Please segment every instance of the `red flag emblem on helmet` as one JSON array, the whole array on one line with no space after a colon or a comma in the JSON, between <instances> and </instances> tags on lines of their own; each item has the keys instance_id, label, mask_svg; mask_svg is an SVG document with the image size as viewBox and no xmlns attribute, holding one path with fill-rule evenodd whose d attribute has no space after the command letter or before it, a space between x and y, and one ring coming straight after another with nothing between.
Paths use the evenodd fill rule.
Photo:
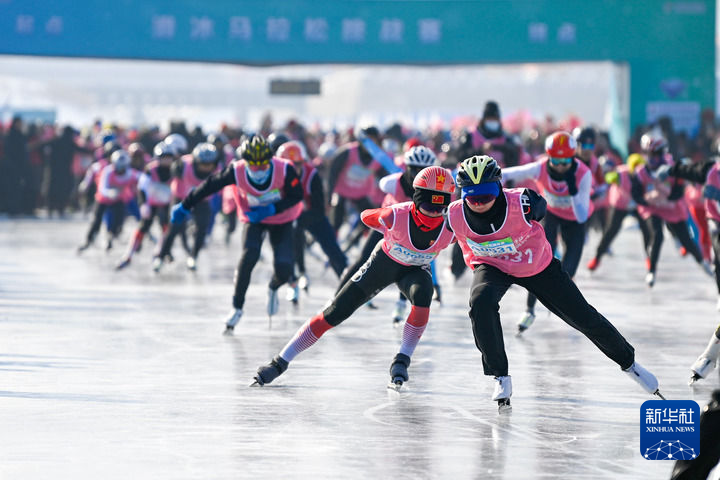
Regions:
<instances>
[{"instance_id":1,"label":"red flag emblem on helmet","mask_svg":"<svg viewBox=\"0 0 720 480\"><path fill-rule=\"evenodd\" d=\"M444 203L444 199L443 195L432 195L431 199L431 203L436 204L442 204Z\"/></svg>"},{"instance_id":2,"label":"red flag emblem on helmet","mask_svg":"<svg viewBox=\"0 0 720 480\"><path fill-rule=\"evenodd\" d=\"M445 183L445 176L441 174L440 174L436 176L436 185L440 187Z\"/></svg>"}]
</instances>

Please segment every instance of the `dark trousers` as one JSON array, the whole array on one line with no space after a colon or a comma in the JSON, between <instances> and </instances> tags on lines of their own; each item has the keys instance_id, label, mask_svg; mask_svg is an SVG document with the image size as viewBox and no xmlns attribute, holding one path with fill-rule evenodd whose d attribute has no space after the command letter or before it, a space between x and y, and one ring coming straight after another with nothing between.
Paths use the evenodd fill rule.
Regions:
<instances>
[{"instance_id":1,"label":"dark trousers","mask_svg":"<svg viewBox=\"0 0 720 480\"><path fill-rule=\"evenodd\" d=\"M306 245L305 242L305 231L310 232L321 248L327 257L330 265L339 278L347 266L347 259L338 244L335 236L335 232L330 224L329 220L324 216L311 220L308 214L307 219L303 218L306 214L304 212L298 220L295 232L295 258L298 269L301 274L305 273L304 253Z\"/></svg>"},{"instance_id":2,"label":"dark trousers","mask_svg":"<svg viewBox=\"0 0 720 480\"><path fill-rule=\"evenodd\" d=\"M192 216L195 224L194 243L189 252L193 258L197 258L199 252L204 245L206 235L211 213L210 205L206 200L197 204L192 210ZM164 238L159 255L162 259L170 254L175 238L179 233L184 232L187 221L179 224L172 224L166 236Z\"/></svg>"},{"instance_id":3,"label":"dark trousers","mask_svg":"<svg viewBox=\"0 0 720 480\"><path fill-rule=\"evenodd\" d=\"M118 201L112 204L108 204L96 203L90 228L86 237L86 243L88 244L92 243L100 229L104 216L107 211L110 211L112 220L108 226L108 230L113 238L120 232L125 215L125 205L122 201Z\"/></svg>"},{"instance_id":4,"label":"dark trousers","mask_svg":"<svg viewBox=\"0 0 720 480\"><path fill-rule=\"evenodd\" d=\"M151 206L151 213L149 218L143 219L141 221L138 230L143 234L147 234L152 224L154 219L157 218L160 224L163 231L165 231L167 226L169 223L169 205L165 205L161 206Z\"/></svg>"},{"instance_id":5,"label":"dark trousers","mask_svg":"<svg viewBox=\"0 0 720 480\"><path fill-rule=\"evenodd\" d=\"M243 307L252 272L260 256L261 246L267 232L273 252L273 259L274 273L269 285L270 289L276 290L290 279L292 272L294 260L293 241L293 221L281 224L274 225L258 223L248 223L244 224L241 256L235 274L234 282L235 290L233 298L233 306L238 309Z\"/></svg>"},{"instance_id":6,"label":"dark trousers","mask_svg":"<svg viewBox=\"0 0 720 480\"><path fill-rule=\"evenodd\" d=\"M432 301L433 289L432 280L429 267L401 265L390 258L378 245L367 260L342 287L330 305L323 312L325 320L332 326L336 326L349 317L361 306L371 299L390 284L395 283L403 294L408 298L413 306L424 307L429 307Z\"/></svg>"},{"instance_id":7,"label":"dark trousers","mask_svg":"<svg viewBox=\"0 0 720 480\"><path fill-rule=\"evenodd\" d=\"M638 220L639 227L641 231L643 239L643 245L646 252L648 248L650 235L647 225L643 220L639 218L636 211L632 211L612 208L609 213L609 220L604 231L596 251L595 257L598 261L606 254L615 238L620 231L624 218L629 214L635 216Z\"/></svg>"},{"instance_id":8,"label":"dark trousers","mask_svg":"<svg viewBox=\"0 0 720 480\"><path fill-rule=\"evenodd\" d=\"M720 223L713 220L708 220L713 252L713 256L714 272L716 281L716 285L720 295ZM718 332L720 332L720 325L718 328ZM719 339L720 335L718 335Z\"/></svg>"},{"instance_id":9,"label":"dark trousers","mask_svg":"<svg viewBox=\"0 0 720 480\"><path fill-rule=\"evenodd\" d=\"M579 264L583 249L585 238L585 225L574 221L560 218L549 212L548 211L542 222L545 232L546 237L554 253L557 243L558 232L559 232L565 247L562 262L562 267L572 279L576 272ZM527 300L527 311L533 311L537 300L536 296L530 291Z\"/></svg>"},{"instance_id":10,"label":"dark trousers","mask_svg":"<svg viewBox=\"0 0 720 480\"><path fill-rule=\"evenodd\" d=\"M346 202L352 202L358 212L362 212L363 210L373 208L373 205L368 198L364 197L356 200L348 199L335 194L333 194L333 204L330 211L329 220L335 232L337 232L341 226L345 218L346 212Z\"/></svg>"},{"instance_id":11,"label":"dark trousers","mask_svg":"<svg viewBox=\"0 0 720 480\"><path fill-rule=\"evenodd\" d=\"M668 230L672 233L694 258L699 263L703 262L702 254L697 243L691 239L687 223L688 222L684 221L673 223L667 223L658 216L653 215L644 221L649 231L649 250L648 254L650 261L650 272L656 272L657 266L662 245L664 239L663 230L663 225L667 225Z\"/></svg>"},{"instance_id":12,"label":"dark trousers","mask_svg":"<svg viewBox=\"0 0 720 480\"><path fill-rule=\"evenodd\" d=\"M505 350L499 311L499 302L512 284L520 285L536 296L547 308L569 325L582 333L589 339L607 356L623 369L629 368L634 361L634 349L607 319L588 303L570 277L563 269L559 260L553 258L550 264L541 272L533 276L522 278L509 275L494 267L485 264L477 266L473 273L473 281L470 293L470 316L476 346L481 351L484 373L493 376L504 376L508 374L508 361Z\"/></svg>"}]
</instances>

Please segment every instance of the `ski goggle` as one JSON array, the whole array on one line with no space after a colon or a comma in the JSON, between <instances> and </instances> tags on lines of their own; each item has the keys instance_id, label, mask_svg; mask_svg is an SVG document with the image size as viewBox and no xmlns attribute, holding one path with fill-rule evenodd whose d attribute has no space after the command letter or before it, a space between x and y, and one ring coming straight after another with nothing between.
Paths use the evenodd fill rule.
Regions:
<instances>
[{"instance_id":1,"label":"ski goggle","mask_svg":"<svg viewBox=\"0 0 720 480\"><path fill-rule=\"evenodd\" d=\"M584 150L594 150L595 146L594 144L590 143L582 143L581 145L581 149Z\"/></svg>"},{"instance_id":2,"label":"ski goggle","mask_svg":"<svg viewBox=\"0 0 720 480\"><path fill-rule=\"evenodd\" d=\"M250 170L255 171L263 171L268 169L270 165L270 162L266 161L256 162L247 161L248 167Z\"/></svg>"},{"instance_id":3,"label":"ski goggle","mask_svg":"<svg viewBox=\"0 0 720 480\"><path fill-rule=\"evenodd\" d=\"M464 197L464 200L469 204L475 206L479 206L487 204L495 200L498 196L491 194L481 194L479 195L469 195Z\"/></svg>"},{"instance_id":4,"label":"ski goggle","mask_svg":"<svg viewBox=\"0 0 720 480\"><path fill-rule=\"evenodd\" d=\"M423 210L433 214L437 214L442 213L446 210L446 205L435 204L428 202L422 202L419 206L419 208L423 209Z\"/></svg>"},{"instance_id":5,"label":"ski goggle","mask_svg":"<svg viewBox=\"0 0 720 480\"><path fill-rule=\"evenodd\" d=\"M558 158L550 157L549 160L550 164L556 166L563 165L567 165L571 163L572 161L572 157L566 158Z\"/></svg>"}]
</instances>

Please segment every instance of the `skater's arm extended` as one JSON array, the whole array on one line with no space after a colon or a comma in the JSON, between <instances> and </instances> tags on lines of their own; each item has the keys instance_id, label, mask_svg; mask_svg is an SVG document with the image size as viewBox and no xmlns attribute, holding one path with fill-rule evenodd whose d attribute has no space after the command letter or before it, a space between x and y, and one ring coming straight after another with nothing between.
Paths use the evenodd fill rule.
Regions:
<instances>
[{"instance_id":1,"label":"skater's arm extended","mask_svg":"<svg viewBox=\"0 0 720 480\"><path fill-rule=\"evenodd\" d=\"M692 182L701 184L705 183L708 173L715 163L715 160L709 160L704 162L689 164L678 162L671 166L668 173L671 176L688 180Z\"/></svg>"},{"instance_id":2,"label":"skater's arm extended","mask_svg":"<svg viewBox=\"0 0 720 480\"><path fill-rule=\"evenodd\" d=\"M349 151L346 149L342 149L341 151L337 152L335 156L332 158L327 180L328 184L328 197L330 198L332 195L339 176L341 172L345 166L349 158Z\"/></svg>"},{"instance_id":3,"label":"skater's arm extended","mask_svg":"<svg viewBox=\"0 0 720 480\"><path fill-rule=\"evenodd\" d=\"M187 210L191 209L197 204L205 198L219 191L226 186L235 183L235 175L234 166L231 162L223 171L211 175L196 188L190 191L182 202L183 207Z\"/></svg>"},{"instance_id":4,"label":"skater's arm extended","mask_svg":"<svg viewBox=\"0 0 720 480\"><path fill-rule=\"evenodd\" d=\"M283 198L274 204L276 214L281 212L295 205L303 200L303 192L300 180L294 168L289 163L286 167L286 174L284 184L284 190L285 194Z\"/></svg>"},{"instance_id":5,"label":"skater's arm extended","mask_svg":"<svg viewBox=\"0 0 720 480\"><path fill-rule=\"evenodd\" d=\"M577 188L577 193L571 196L572 206L573 211L579 223L584 223L588 218L590 203L590 193L592 185L592 174L588 171L582 178Z\"/></svg>"},{"instance_id":6,"label":"skater's arm extended","mask_svg":"<svg viewBox=\"0 0 720 480\"><path fill-rule=\"evenodd\" d=\"M541 172L542 162L540 161L536 161L529 164L511 167L502 169L502 179L504 183L512 181L520 181L528 179L535 179L539 178Z\"/></svg>"},{"instance_id":7,"label":"skater's arm extended","mask_svg":"<svg viewBox=\"0 0 720 480\"><path fill-rule=\"evenodd\" d=\"M361 212L361 221L367 226L383 233L388 229L392 228L394 221L394 213L392 207L383 207L385 208L368 209Z\"/></svg>"}]
</instances>

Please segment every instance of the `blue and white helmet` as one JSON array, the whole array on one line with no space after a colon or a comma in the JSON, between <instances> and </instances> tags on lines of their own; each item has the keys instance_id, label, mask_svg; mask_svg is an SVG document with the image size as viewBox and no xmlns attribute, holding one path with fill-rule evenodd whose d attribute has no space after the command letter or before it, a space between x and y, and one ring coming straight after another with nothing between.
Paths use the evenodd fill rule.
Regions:
<instances>
[{"instance_id":1,"label":"blue and white helmet","mask_svg":"<svg viewBox=\"0 0 720 480\"><path fill-rule=\"evenodd\" d=\"M188 149L188 143L184 136L180 134L176 133L172 133L165 138L164 141L167 144L174 150L176 156L178 156L186 153Z\"/></svg>"},{"instance_id":2,"label":"blue and white helmet","mask_svg":"<svg viewBox=\"0 0 720 480\"><path fill-rule=\"evenodd\" d=\"M210 164L215 163L218 159L218 153L216 148L213 144L209 143L199 143L193 150L192 155L194 160L200 163L206 164Z\"/></svg>"},{"instance_id":3,"label":"blue and white helmet","mask_svg":"<svg viewBox=\"0 0 720 480\"><path fill-rule=\"evenodd\" d=\"M404 155L404 164L407 166L418 167L423 168L436 165L437 161L437 157L433 151L427 147L421 145L410 148Z\"/></svg>"},{"instance_id":4,"label":"blue and white helmet","mask_svg":"<svg viewBox=\"0 0 720 480\"><path fill-rule=\"evenodd\" d=\"M131 160L129 153L125 150L120 149L114 152L111 156L111 163L115 169L120 170L125 170L130 166Z\"/></svg>"}]
</instances>

